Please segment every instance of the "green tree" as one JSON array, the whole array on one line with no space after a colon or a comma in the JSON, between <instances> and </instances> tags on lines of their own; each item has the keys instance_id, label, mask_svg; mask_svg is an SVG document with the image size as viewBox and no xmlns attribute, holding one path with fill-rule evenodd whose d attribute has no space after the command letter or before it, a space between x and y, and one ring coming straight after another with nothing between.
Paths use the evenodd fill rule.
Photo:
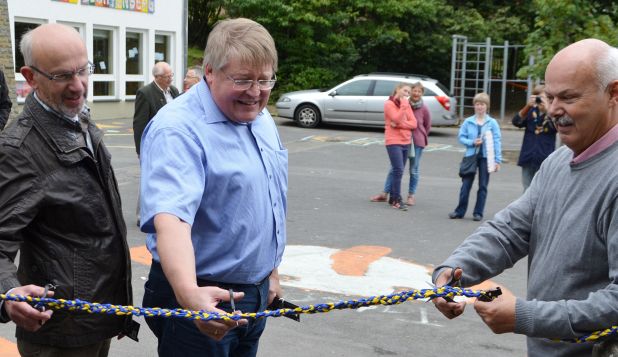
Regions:
<instances>
[{"instance_id":1,"label":"green tree","mask_svg":"<svg viewBox=\"0 0 618 357\"><path fill-rule=\"evenodd\" d=\"M196 47L202 50L204 49L208 35L214 25L220 18L224 16L224 9L223 11L224 0L188 0L188 43L189 47Z\"/></svg>"},{"instance_id":2,"label":"green tree","mask_svg":"<svg viewBox=\"0 0 618 357\"><path fill-rule=\"evenodd\" d=\"M614 46L618 43L618 31L614 22L617 16L615 4L605 5L595 1L573 0L534 0L533 5L537 12L534 24L534 30L530 33L525 42L525 53L529 56L533 56L535 60L534 65L525 66L518 73L521 77L530 75L534 78L543 79L546 67L554 54L567 45L582 39L593 37L603 40Z\"/></svg>"}]
</instances>

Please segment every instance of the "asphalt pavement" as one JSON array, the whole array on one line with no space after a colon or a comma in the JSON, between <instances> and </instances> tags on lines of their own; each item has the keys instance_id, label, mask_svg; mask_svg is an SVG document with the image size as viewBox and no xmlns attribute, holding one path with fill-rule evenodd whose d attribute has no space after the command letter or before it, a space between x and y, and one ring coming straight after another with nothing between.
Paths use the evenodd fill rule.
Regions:
<instances>
[{"instance_id":1,"label":"asphalt pavement","mask_svg":"<svg viewBox=\"0 0 618 357\"><path fill-rule=\"evenodd\" d=\"M390 293L406 289L427 287L432 267L440 263L470 233L483 222L473 222L470 211L463 220L449 220L447 214L455 208L461 181L456 172L464 149L457 143L457 128L435 128L429 137L430 145L424 152L421 163L421 178L416 198L417 204L405 212L395 210L383 203L371 203L368 197L381 192L389 166L381 130L329 126L304 130L288 120L276 118L280 134L289 152L288 225L288 247L281 270L286 299L301 305L316 304ZM257 356L441 356L447 354L487 356L522 356L526 354L524 337L512 334L494 335L483 323L470 305L462 316L452 321L445 318L429 303L415 301L387 307L375 307L301 316L301 323L283 318L270 318ZM113 163L120 186L133 261L133 281L135 305L141 305L144 282L148 273L148 258L143 249L145 235L136 228L135 206L139 177L139 167L133 143L131 119L98 121L106 133L105 140L113 156ZM503 150L507 159L500 172L491 174L485 216L487 220L522 193L520 168L514 162L523 135L521 131L503 130ZM111 356L156 356L156 340L140 317L142 326L139 343L124 339L112 343ZM498 285L518 296L526 296L526 262L522 261L487 284ZM0 327L0 356L14 356L14 325L7 324ZM406 192L409 176L406 172L402 186ZM472 206L476 197L476 183L470 198Z\"/></svg>"}]
</instances>

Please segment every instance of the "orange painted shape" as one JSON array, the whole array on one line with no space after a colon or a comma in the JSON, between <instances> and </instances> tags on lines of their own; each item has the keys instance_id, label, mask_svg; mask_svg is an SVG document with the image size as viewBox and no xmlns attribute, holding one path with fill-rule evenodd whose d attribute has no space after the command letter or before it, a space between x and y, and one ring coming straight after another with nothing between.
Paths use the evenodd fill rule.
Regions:
<instances>
[{"instance_id":1,"label":"orange painted shape","mask_svg":"<svg viewBox=\"0 0 618 357\"><path fill-rule=\"evenodd\" d=\"M348 249L339 251L331 255L332 263L332 267L335 272L341 275L354 276L364 276L370 264L384 256L389 254L392 250L391 248L380 246L356 246Z\"/></svg>"},{"instance_id":2,"label":"orange painted shape","mask_svg":"<svg viewBox=\"0 0 618 357\"><path fill-rule=\"evenodd\" d=\"M0 357L19 357L20 355L17 348L16 344L10 341L0 337Z\"/></svg>"},{"instance_id":3,"label":"orange painted shape","mask_svg":"<svg viewBox=\"0 0 618 357\"><path fill-rule=\"evenodd\" d=\"M139 246L131 248L130 249L130 255L132 260L138 263L149 266L151 265L152 256L151 255L147 249L145 245L141 246Z\"/></svg>"}]
</instances>

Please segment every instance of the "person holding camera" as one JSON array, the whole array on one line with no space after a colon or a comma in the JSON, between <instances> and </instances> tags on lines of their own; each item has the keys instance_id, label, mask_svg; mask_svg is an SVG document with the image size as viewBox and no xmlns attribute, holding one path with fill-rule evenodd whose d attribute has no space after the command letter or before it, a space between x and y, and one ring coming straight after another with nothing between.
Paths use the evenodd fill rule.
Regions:
<instances>
[{"instance_id":1,"label":"person holding camera","mask_svg":"<svg viewBox=\"0 0 618 357\"><path fill-rule=\"evenodd\" d=\"M522 182L525 192L529 186L534 176L539 169L542 162L555 150L556 134L557 132L551 120L546 113L547 109L547 98L545 94L543 85L537 85L534 89L527 103L512 119L512 124L519 128L525 128L523 141L517 165L522 167Z\"/></svg>"}]
</instances>

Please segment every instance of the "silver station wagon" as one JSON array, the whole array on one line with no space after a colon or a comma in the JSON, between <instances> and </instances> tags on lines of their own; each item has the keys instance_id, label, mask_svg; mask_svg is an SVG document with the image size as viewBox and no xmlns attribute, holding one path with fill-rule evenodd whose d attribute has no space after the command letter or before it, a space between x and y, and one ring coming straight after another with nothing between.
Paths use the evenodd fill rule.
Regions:
<instances>
[{"instance_id":1,"label":"silver station wagon","mask_svg":"<svg viewBox=\"0 0 618 357\"><path fill-rule=\"evenodd\" d=\"M409 74L387 73L370 73L356 76L349 80L327 90L309 90L297 91L283 94L276 103L278 116L295 120L301 127L312 128L317 126L321 123L341 124L368 127L384 127L384 104L397 84L401 82L412 83L421 82L425 89L423 99L431 114L432 126L444 126L457 124L458 120L455 112L456 102L454 97L450 96L447 89L436 80L425 76Z\"/></svg>"}]
</instances>

